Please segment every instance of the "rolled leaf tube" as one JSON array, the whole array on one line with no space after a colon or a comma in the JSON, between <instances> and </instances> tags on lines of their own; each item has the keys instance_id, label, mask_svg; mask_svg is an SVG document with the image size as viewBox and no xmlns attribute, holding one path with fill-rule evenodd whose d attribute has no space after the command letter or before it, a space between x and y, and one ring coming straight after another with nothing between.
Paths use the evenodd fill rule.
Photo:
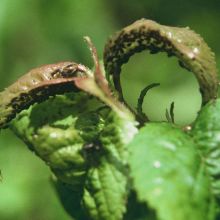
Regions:
<instances>
[{"instance_id":1,"label":"rolled leaf tube","mask_svg":"<svg viewBox=\"0 0 220 220\"><path fill-rule=\"evenodd\" d=\"M148 50L153 54L160 52L166 52L170 56L176 56L179 60L180 65L185 68L194 73L198 81L202 98L202 104L208 103L208 101L217 97L218 84L216 64L214 54L202 38L196 33L188 28L172 27L161 25L151 20L141 19L126 27L121 30L112 37L110 39L105 46L104 57L104 63L109 80L113 82L121 97L123 100L123 96L121 88L120 78L121 66L128 61L131 56L136 53L144 50Z\"/></svg>"},{"instance_id":2,"label":"rolled leaf tube","mask_svg":"<svg viewBox=\"0 0 220 220\"><path fill-rule=\"evenodd\" d=\"M87 70L83 65L72 62L62 62L60 63L47 65L33 69L23 76L10 86L0 93L0 127L7 127L7 123L15 117L17 113L27 108L34 103L41 102L45 100L50 96L56 94L62 94L66 92L74 91L78 90L74 84L74 79L79 73L84 74Z\"/></svg>"}]
</instances>

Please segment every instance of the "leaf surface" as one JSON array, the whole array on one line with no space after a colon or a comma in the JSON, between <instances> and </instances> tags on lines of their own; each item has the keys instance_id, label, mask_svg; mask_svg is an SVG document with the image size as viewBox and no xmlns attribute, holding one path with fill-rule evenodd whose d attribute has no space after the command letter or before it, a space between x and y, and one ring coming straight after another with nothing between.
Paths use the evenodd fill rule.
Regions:
<instances>
[{"instance_id":1,"label":"leaf surface","mask_svg":"<svg viewBox=\"0 0 220 220\"><path fill-rule=\"evenodd\" d=\"M155 210L157 215L157 218L161 220L169 220L173 219L178 220L182 220L186 219L193 220L201 220L214 219L212 215L216 215L212 209L214 203L210 188L210 180L205 171L205 167L198 153L195 145L188 135L184 133L179 129L167 123L150 123L143 127L129 145L129 153L130 151L129 161L134 188L136 190L139 201L148 203L149 207Z\"/></svg>"},{"instance_id":2,"label":"leaf surface","mask_svg":"<svg viewBox=\"0 0 220 220\"><path fill-rule=\"evenodd\" d=\"M200 151L204 161L207 169L211 177L212 181L212 190L216 197L220 199L220 182L219 178L220 172L220 99L215 100L217 101L212 101L202 108L196 120L193 125L192 129L191 134Z\"/></svg>"}]
</instances>

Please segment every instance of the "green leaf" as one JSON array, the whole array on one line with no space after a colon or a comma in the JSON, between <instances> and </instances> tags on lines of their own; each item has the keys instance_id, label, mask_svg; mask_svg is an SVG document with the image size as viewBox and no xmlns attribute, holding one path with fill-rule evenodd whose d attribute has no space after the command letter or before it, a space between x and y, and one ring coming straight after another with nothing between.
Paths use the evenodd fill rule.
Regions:
<instances>
[{"instance_id":1,"label":"green leaf","mask_svg":"<svg viewBox=\"0 0 220 220\"><path fill-rule=\"evenodd\" d=\"M128 147L130 153L129 160L134 189L136 190L139 201L147 203L149 207L155 210L158 219L163 220L169 220L173 219L178 220L183 220L187 219L192 220L203 220L214 219L215 213L215 204L210 189L210 185L209 176L207 176L204 164L198 154L196 147L190 137L179 129L167 123L148 123L145 127L141 128L139 132L131 142Z\"/></svg>"},{"instance_id":2,"label":"green leaf","mask_svg":"<svg viewBox=\"0 0 220 220\"><path fill-rule=\"evenodd\" d=\"M86 193L84 196L84 204L89 212L92 219L113 220L122 220L124 213L125 215L127 199L129 191L128 186L127 153L126 145L133 137L137 130L131 122L122 120L114 114L110 113L106 119L104 128L100 134L99 141L99 146L93 148L92 153L87 152L90 165L89 168L85 185Z\"/></svg>"},{"instance_id":3,"label":"green leaf","mask_svg":"<svg viewBox=\"0 0 220 220\"><path fill-rule=\"evenodd\" d=\"M78 211L77 204L84 212L87 218L107 220L111 219L118 220L122 219L126 209L126 203L128 195L127 182L128 175L127 166L127 155L126 144L131 141L134 136L137 132L136 123L133 119L122 118L109 108L102 103L88 95L81 93L74 93L61 96L57 96L48 100L20 113L16 119L10 125L12 130L49 166L56 177L58 182L56 186L61 201L69 214L77 219ZM75 201L70 209L70 204L65 202L67 198L68 201Z\"/></svg>"},{"instance_id":4,"label":"green leaf","mask_svg":"<svg viewBox=\"0 0 220 220\"><path fill-rule=\"evenodd\" d=\"M94 214L94 209L91 209L91 206L88 206L88 196L84 198L84 203L93 218L91 219L114 220L118 220L122 219L123 215L125 212L126 205L127 195L128 190L126 188L127 180L127 176L121 172L117 166L113 163L111 163L112 158L105 157L103 154L102 159L98 159L100 164L97 165L97 167L90 168L87 178L86 183L86 188L89 194L90 199L94 201L95 207L94 207L96 212Z\"/></svg>"},{"instance_id":5,"label":"green leaf","mask_svg":"<svg viewBox=\"0 0 220 220\"><path fill-rule=\"evenodd\" d=\"M208 171L211 176L212 182L212 192L217 196L215 197L220 198L220 182L219 178L220 172L220 99L215 100L217 101L212 101L202 108L196 120L193 125L191 134L200 151Z\"/></svg>"},{"instance_id":6,"label":"green leaf","mask_svg":"<svg viewBox=\"0 0 220 220\"><path fill-rule=\"evenodd\" d=\"M11 125L11 129L28 145L30 149L34 151L48 165L59 180L65 183L71 184L77 186L83 184L85 178L87 165L82 152L84 142L78 131L75 127L75 123L80 116L80 112L84 113L84 111L90 111L89 102L89 96L82 93L72 93L65 96L57 96L37 105L34 106L29 109L21 112Z\"/></svg>"}]
</instances>

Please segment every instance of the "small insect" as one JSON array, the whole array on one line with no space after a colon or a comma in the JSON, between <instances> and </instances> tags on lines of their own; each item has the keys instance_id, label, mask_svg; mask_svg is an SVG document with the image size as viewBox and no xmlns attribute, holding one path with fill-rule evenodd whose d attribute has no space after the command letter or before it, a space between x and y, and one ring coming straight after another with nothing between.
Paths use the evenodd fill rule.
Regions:
<instances>
[{"instance_id":1,"label":"small insect","mask_svg":"<svg viewBox=\"0 0 220 220\"><path fill-rule=\"evenodd\" d=\"M120 92L121 98L124 102L120 81L121 66L128 61L131 56L136 53L144 50L148 50L153 54L160 52L166 52L170 56L176 56L179 60L180 65L188 70L192 71L195 75L199 83L202 97L202 104L206 104L209 100L217 98L218 82L217 75L217 71L214 54L201 37L193 31L188 28L184 28L172 27L161 25L151 20L141 19L124 28L112 37L106 44L104 54L104 63L109 80L113 82L116 88Z\"/></svg>"},{"instance_id":2,"label":"small insect","mask_svg":"<svg viewBox=\"0 0 220 220\"><path fill-rule=\"evenodd\" d=\"M59 62L61 63L47 65L37 68L33 69L29 72L23 76L10 86L0 93L0 128L4 128L7 127L7 123L15 117L17 113L27 108L31 105L36 102L41 102L47 99L50 95L61 94L66 92L75 91L79 91L74 84L74 78L81 76L86 74L87 68L83 65L72 62Z\"/></svg>"}]
</instances>

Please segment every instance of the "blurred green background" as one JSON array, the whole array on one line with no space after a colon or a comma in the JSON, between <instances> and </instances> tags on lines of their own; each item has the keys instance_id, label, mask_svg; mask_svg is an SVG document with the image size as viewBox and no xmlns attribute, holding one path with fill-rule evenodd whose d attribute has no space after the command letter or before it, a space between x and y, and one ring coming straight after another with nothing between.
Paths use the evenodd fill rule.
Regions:
<instances>
[{"instance_id":1,"label":"blurred green background","mask_svg":"<svg viewBox=\"0 0 220 220\"><path fill-rule=\"evenodd\" d=\"M173 26L188 26L197 32L201 34L216 54L218 68L220 64L220 4L219 0L193 0L189 1L175 0L166 1L162 0L141 0L137 1L131 0L122 1L116 0L46 0L0 0L0 86L1 90L30 69L45 64L67 60L71 60L92 66L90 54L83 40L83 36L87 35L91 37L101 58L104 45L109 36L121 28L142 17L155 20L162 24ZM25 145L8 130L2 130L0 134L0 168L2 172L3 179L0 183L0 220L7 220L15 219L20 220L66 220L70 219L61 206L49 182L49 168L26 148ZM150 55L145 51L131 58L129 63L123 66L122 73L122 84L126 99L135 108L140 89L153 82L160 82L161 86L154 89L146 96L144 104L145 113L153 120L165 120L165 109L169 108L170 102L175 101L175 119L178 124L186 124L193 121L200 107L201 101L197 83L193 75L178 66L176 57L168 59L166 54Z\"/></svg>"}]
</instances>

